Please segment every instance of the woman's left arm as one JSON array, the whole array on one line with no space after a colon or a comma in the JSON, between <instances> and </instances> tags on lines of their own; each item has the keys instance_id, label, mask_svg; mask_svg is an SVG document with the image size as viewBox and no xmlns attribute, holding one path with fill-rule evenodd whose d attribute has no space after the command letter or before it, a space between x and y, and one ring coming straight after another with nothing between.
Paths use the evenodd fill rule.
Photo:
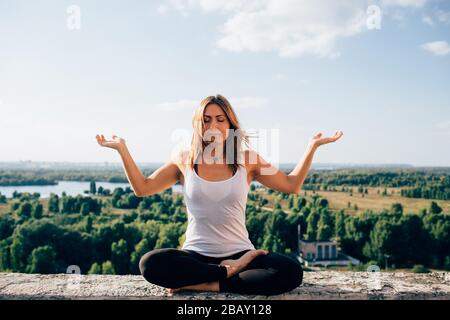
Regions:
<instances>
[{"instance_id":1,"label":"woman's left arm","mask_svg":"<svg viewBox=\"0 0 450 320\"><path fill-rule=\"evenodd\" d=\"M309 143L302 160L298 164L292 172L288 175L268 163L260 156L256 153L257 160L256 162L254 179L258 181L267 187L274 189L281 192L292 193L300 193L303 184L309 172L314 154L319 146L336 141L343 135L343 131L337 131L332 137L322 138L322 133L320 132L314 135Z\"/></svg>"}]
</instances>

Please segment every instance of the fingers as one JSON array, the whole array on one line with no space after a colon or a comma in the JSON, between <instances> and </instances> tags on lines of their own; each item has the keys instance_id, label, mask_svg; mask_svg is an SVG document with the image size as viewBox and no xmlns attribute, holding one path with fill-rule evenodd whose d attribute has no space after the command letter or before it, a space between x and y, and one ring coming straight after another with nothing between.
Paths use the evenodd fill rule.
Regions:
<instances>
[{"instance_id":1,"label":"fingers","mask_svg":"<svg viewBox=\"0 0 450 320\"><path fill-rule=\"evenodd\" d=\"M255 254L256 256L259 255L263 255L263 254L265 255L269 253L268 250L267 250L260 249L256 250Z\"/></svg>"}]
</instances>

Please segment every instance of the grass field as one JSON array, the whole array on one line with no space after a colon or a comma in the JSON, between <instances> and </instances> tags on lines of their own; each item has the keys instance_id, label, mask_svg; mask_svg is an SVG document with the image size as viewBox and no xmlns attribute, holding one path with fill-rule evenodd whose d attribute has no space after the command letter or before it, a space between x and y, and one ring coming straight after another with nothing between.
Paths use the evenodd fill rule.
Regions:
<instances>
[{"instance_id":1,"label":"grass field","mask_svg":"<svg viewBox=\"0 0 450 320\"><path fill-rule=\"evenodd\" d=\"M404 209L404 213L418 213L424 208L430 208L431 201L435 201L443 210L442 213L450 214L450 200L441 200L421 199L409 198L400 196L400 189L392 188L387 188L388 196L382 196L381 194L384 188L368 188L368 194L364 194L364 198L360 193L354 193L350 197L350 193L344 192L320 191L316 191L316 194L323 196L328 200L330 209L334 211L338 211L341 209L345 209L346 213L351 214L362 212L367 209L373 210L374 212L378 212L384 209L390 209L391 205L397 202L401 203ZM259 192L263 192L271 205L266 205L268 206L273 205L274 195L268 195L266 191L262 188L257 191ZM306 200L311 200L313 193L312 191L307 191ZM288 210L287 202L286 200L281 202L283 209ZM356 203L358 210L353 209ZM376 190L381 190L379 195ZM351 205L349 209L348 205L349 201Z\"/></svg>"},{"instance_id":2,"label":"grass field","mask_svg":"<svg viewBox=\"0 0 450 320\"><path fill-rule=\"evenodd\" d=\"M373 210L375 212L379 212L383 209L389 209L393 203L398 202L402 204L404 209L404 213L418 213L424 208L429 208L431 201L435 201L443 210L441 213L450 214L450 200L440 200L422 199L408 198L400 196L400 189L392 188L387 188L388 196L382 196L381 193L385 188L368 188L368 194L364 194L364 198L360 193L353 193L352 197L349 192L316 191L316 193L326 198L329 202L330 210L337 211L344 209L347 214L356 214L362 212L367 209ZM265 207L273 207L275 195L273 194L269 195L266 188L259 188L255 191L262 194L270 201ZM124 214L131 210L114 208L108 205L102 209L109 213L120 214ZM0 213L4 213L9 211L10 204L0 204ZM44 207L44 213L48 207L48 199L42 199L40 200ZM289 211L287 200L283 200L281 204L284 210ZM306 191L306 196L307 200L311 200L313 194L312 191ZM178 193L174 193L173 196L182 195ZM353 209L356 203L358 210ZM380 195L376 192L380 189ZM347 206L350 201L350 208ZM304 196L304 190L301 195ZM95 196L93 198L99 198Z\"/></svg>"}]
</instances>

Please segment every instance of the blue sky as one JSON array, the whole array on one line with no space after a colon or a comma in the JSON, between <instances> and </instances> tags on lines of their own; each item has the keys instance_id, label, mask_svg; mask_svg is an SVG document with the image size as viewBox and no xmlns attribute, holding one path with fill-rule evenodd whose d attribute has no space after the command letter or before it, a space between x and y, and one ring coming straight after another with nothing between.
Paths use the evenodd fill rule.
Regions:
<instances>
[{"instance_id":1,"label":"blue sky","mask_svg":"<svg viewBox=\"0 0 450 320\"><path fill-rule=\"evenodd\" d=\"M232 0L104 1L40 1L0 0L0 133L3 138L0 161L34 160L41 161L121 161L117 153L96 145L95 134L102 133L108 137L114 133L124 138L137 162L165 162L179 142L174 138L180 132L190 139L192 112L202 98L220 92L232 102L244 129L279 130L279 148L260 151L270 162L299 162L309 140L318 130L329 136L339 129L345 133L342 139L318 150L313 162L352 163L407 163L420 166L450 166L450 3L442 0L391 0L369 1ZM368 28L367 21L373 18L373 11L367 12L368 5L375 5L381 12L380 29ZM79 12L68 10L74 4Z\"/></svg>"}]
</instances>

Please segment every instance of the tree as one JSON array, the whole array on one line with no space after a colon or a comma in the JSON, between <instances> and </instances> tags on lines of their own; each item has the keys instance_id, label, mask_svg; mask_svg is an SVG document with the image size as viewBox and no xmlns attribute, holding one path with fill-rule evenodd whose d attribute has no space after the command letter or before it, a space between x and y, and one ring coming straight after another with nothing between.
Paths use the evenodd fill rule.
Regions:
<instances>
[{"instance_id":1,"label":"tree","mask_svg":"<svg viewBox=\"0 0 450 320\"><path fill-rule=\"evenodd\" d=\"M432 201L430 207L430 212L434 214L438 214L442 212L442 208L434 201Z\"/></svg>"},{"instance_id":2,"label":"tree","mask_svg":"<svg viewBox=\"0 0 450 320\"><path fill-rule=\"evenodd\" d=\"M335 235L339 240L340 241L345 238L345 221L346 217L344 211L342 210L336 214L335 223Z\"/></svg>"},{"instance_id":3,"label":"tree","mask_svg":"<svg viewBox=\"0 0 450 320\"><path fill-rule=\"evenodd\" d=\"M403 214L403 207L401 203L393 203L391 206L391 212L395 214Z\"/></svg>"},{"instance_id":4,"label":"tree","mask_svg":"<svg viewBox=\"0 0 450 320\"><path fill-rule=\"evenodd\" d=\"M428 233L425 229L421 218L417 215L405 215L399 220L399 224L401 235L398 240L397 246L401 248L395 258L397 259L397 263L408 266L416 264L427 264L429 260L431 248L430 243L430 237Z\"/></svg>"},{"instance_id":5,"label":"tree","mask_svg":"<svg viewBox=\"0 0 450 320\"><path fill-rule=\"evenodd\" d=\"M6 239L7 238L11 236L14 230L15 226L15 221L11 216L7 215L0 215L0 240Z\"/></svg>"},{"instance_id":6,"label":"tree","mask_svg":"<svg viewBox=\"0 0 450 320\"><path fill-rule=\"evenodd\" d=\"M179 245L178 241L179 239L180 234L179 227L178 223L169 223L161 226L158 239L156 243L155 248L164 248L168 247L177 248Z\"/></svg>"},{"instance_id":7,"label":"tree","mask_svg":"<svg viewBox=\"0 0 450 320\"><path fill-rule=\"evenodd\" d=\"M31 217L32 205L27 201L20 204L20 205L17 213L19 217L26 219Z\"/></svg>"},{"instance_id":8,"label":"tree","mask_svg":"<svg viewBox=\"0 0 450 320\"><path fill-rule=\"evenodd\" d=\"M85 218L85 227L84 229L86 233L91 233L93 226L93 220L92 215L91 217L90 215Z\"/></svg>"},{"instance_id":9,"label":"tree","mask_svg":"<svg viewBox=\"0 0 450 320\"><path fill-rule=\"evenodd\" d=\"M33 207L32 214L33 218L38 219L40 219L42 217L43 213L43 205L41 203L37 202L36 202Z\"/></svg>"},{"instance_id":10,"label":"tree","mask_svg":"<svg viewBox=\"0 0 450 320\"><path fill-rule=\"evenodd\" d=\"M394 263L399 250L401 250L398 245L399 234L398 229L399 231L398 225L384 219L380 219L375 225L373 229L370 233L370 241L364 245L363 252L369 259L376 260L380 264L382 264L385 258L385 255L390 255L388 256L394 257Z\"/></svg>"},{"instance_id":11,"label":"tree","mask_svg":"<svg viewBox=\"0 0 450 320\"><path fill-rule=\"evenodd\" d=\"M95 181L91 181L90 184L90 193L92 194L96 194L96 185Z\"/></svg>"},{"instance_id":12,"label":"tree","mask_svg":"<svg viewBox=\"0 0 450 320\"><path fill-rule=\"evenodd\" d=\"M54 213L59 213L59 198L57 194L51 193L48 202L48 211Z\"/></svg>"},{"instance_id":13,"label":"tree","mask_svg":"<svg viewBox=\"0 0 450 320\"><path fill-rule=\"evenodd\" d=\"M333 218L330 213L327 209L323 209L321 212L317 227L317 240L322 241L327 241L331 239L333 235L334 227L334 223Z\"/></svg>"},{"instance_id":14,"label":"tree","mask_svg":"<svg viewBox=\"0 0 450 320\"><path fill-rule=\"evenodd\" d=\"M268 218L264 226L264 235L263 248L271 251L276 252L284 253L289 235L283 232L288 232L289 228L286 219L287 215L282 210L276 209Z\"/></svg>"},{"instance_id":15,"label":"tree","mask_svg":"<svg viewBox=\"0 0 450 320\"><path fill-rule=\"evenodd\" d=\"M131 270L132 274L138 274L140 273L139 266L139 262L142 256L146 253L150 251L149 243L147 239L143 239L135 246L135 250L131 255L130 264L131 262Z\"/></svg>"},{"instance_id":16,"label":"tree","mask_svg":"<svg viewBox=\"0 0 450 320\"><path fill-rule=\"evenodd\" d=\"M318 203L321 208L327 208L329 204L328 200L326 198L322 198L318 201L320 202Z\"/></svg>"},{"instance_id":17,"label":"tree","mask_svg":"<svg viewBox=\"0 0 450 320\"><path fill-rule=\"evenodd\" d=\"M108 260L103 263L101 267L102 271L102 274L115 274L115 271L112 262Z\"/></svg>"},{"instance_id":18,"label":"tree","mask_svg":"<svg viewBox=\"0 0 450 320\"><path fill-rule=\"evenodd\" d=\"M111 250L112 255L111 258L112 263L113 263L116 274L120 274L122 275L128 273L129 267L129 258L128 254L127 243L124 239L121 239L117 242L112 243Z\"/></svg>"},{"instance_id":19,"label":"tree","mask_svg":"<svg viewBox=\"0 0 450 320\"><path fill-rule=\"evenodd\" d=\"M96 262L92 264L88 272L88 274L102 274L102 269L100 265Z\"/></svg>"},{"instance_id":20,"label":"tree","mask_svg":"<svg viewBox=\"0 0 450 320\"><path fill-rule=\"evenodd\" d=\"M288 208L290 209L293 209L294 205L294 199L291 195L289 198L288 204Z\"/></svg>"},{"instance_id":21,"label":"tree","mask_svg":"<svg viewBox=\"0 0 450 320\"><path fill-rule=\"evenodd\" d=\"M32 251L30 264L28 265L27 270L30 273L37 273L48 274L56 272L55 263L55 258L56 254L54 248L51 246L47 245L36 248Z\"/></svg>"},{"instance_id":22,"label":"tree","mask_svg":"<svg viewBox=\"0 0 450 320\"><path fill-rule=\"evenodd\" d=\"M56 252L61 252L56 249L59 244L61 246L65 243L63 237L64 232L63 229L51 223L46 219L41 219L37 220L31 219L22 224L15 229L11 246L11 266L14 272L26 272L26 267L29 263L28 259L31 254L33 249L42 246L48 245L54 247ZM72 254L69 250L68 254Z\"/></svg>"},{"instance_id":23,"label":"tree","mask_svg":"<svg viewBox=\"0 0 450 320\"><path fill-rule=\"evenodd\" d=\"M84 202L84 204L83 202L81 206L80 213L83 215L88 215L90 211L90 207L88 203Z\"/></svg>"},{"instance_id":24,"label":"tree","mask_svg":"<svg viewBox=\"0 0 450 320\"><path fill-rule=\"evenodd\" d=\"M307 224L306 239L310 241L315 241L317 238L317 231L318 223L320 219L320 214L318 211L314 210L308 215L307 220Z\"/></svg>"},{"instance_id":25,"label":"tree","mask_svg":"<svg viewBox=\"0 0 450 320\"><path fill-rule=\"evenodd\" d=\"M301 209L306 206L306 202L307 203L305 198L303 197L299 197L298 199L297 197L296 207L297 209Z\"/></svg>"}]
</instances>

